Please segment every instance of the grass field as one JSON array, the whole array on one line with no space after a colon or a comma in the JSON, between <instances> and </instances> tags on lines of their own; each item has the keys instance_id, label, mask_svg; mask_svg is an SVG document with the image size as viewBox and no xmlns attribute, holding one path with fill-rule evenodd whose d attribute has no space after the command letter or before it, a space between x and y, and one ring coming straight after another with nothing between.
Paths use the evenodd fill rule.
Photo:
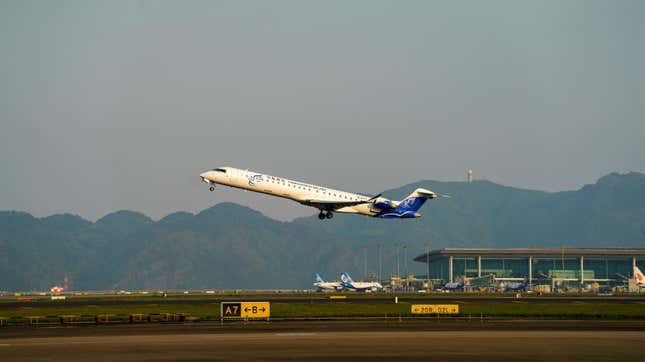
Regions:
<instances>
[{"instance_id":1,"label":"grass field","mask_svg":"<svg viewBox=\"0 0 645 362\"><path fill-rule=\"evenodd\" d=\"M146 319L149 314L156 320L168 318L165 314L185 315L194 320L218 320L220 316L220 303L198 304L191 304L188 300L186 304L161 304L119 305L99 306L95 305L71 306L40 307L36 304L9 309L0 309L0 324L8 325L29 323L29 317L38 316L31 322L44 323L55 323L60 321L60 316L74 316L67 319L73 322L94 322L97 315L109 315L108 321L127 321L130 315L139 314L138 318ZM481 301L458 302L461 316L486 317L543 318L576 319L645 319L645 302L618 303L580 302L554 303L530 301L499 302ZM363 303L357 302L349 303L341 301L326 303L289 303L271 302L271 318L295 318L366 317L400 316L405 317L411 316L411 303Z\"/></svg>"}]
</instances>

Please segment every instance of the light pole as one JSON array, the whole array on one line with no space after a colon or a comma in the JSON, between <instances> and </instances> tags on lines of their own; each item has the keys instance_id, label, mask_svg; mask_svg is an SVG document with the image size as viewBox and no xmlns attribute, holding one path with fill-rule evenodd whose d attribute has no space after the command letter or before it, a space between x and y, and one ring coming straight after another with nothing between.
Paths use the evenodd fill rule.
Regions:
<instances>
[{"instance_id":1,"label":"light pole","mask_svg":"<svg viewBox=\"0 0 645 362\"><path fill-rule=\"evenodd\" d=\"M399 250L399 243L397 242L395 242L396 254L396 277L400 279L400 275L399 258L400 251Z\"/></svg>"},{"instance_id":2,"label":"light pole","mask_svg":"<svg viewBox=\"0 0 645 362\"><path fill-rule=\"evenodd\" d=\"M426 282L427 290L430 291L430 266L429 262L430 246L430 242L427 242L426 245L426 261L427 267Z\"/></svg>"},{"instance_id":3,"label":"light pole","mask_svg":"<svg viewBox=\"0 0 645 362\"><path fill-rule=\"evenodd\" d=\"M364 265L364 269L363 280L367 280L367 246L363 247Z\"/></svg>"},{"instance_id":4,"label":"light pole","mask_svg":"<svg viewBox=\"0 0 645 362\"><path fill-rule=\"evenodd\" d=\"M379 243L378 245L377 243L378 265L378 282L381 283L382 281L382 262L381 249L382 245Z\"/></svg>"},{"instance_id":5,"label":"light pole","mask_svg":"<svg viewBox=\"0 0 645 362\"><path fill-rule=\"evenodd\" d=\"M404 257L404 277L407 278L408 274L407 256L407 244L404 243L403 245Z\"/></svg>"},{"instance_id":6,"label":"light pole","mask_svg":"<svg viewBox=\"0 0 645 362\"><path fill-rule=\"evenodd\" d=\"M403 243L404 261L404 277L403 275L404 283L404 289L407 293L408 289L408 278L407 257L407 244L405 243Z\"/></svg>"}]
</instances>

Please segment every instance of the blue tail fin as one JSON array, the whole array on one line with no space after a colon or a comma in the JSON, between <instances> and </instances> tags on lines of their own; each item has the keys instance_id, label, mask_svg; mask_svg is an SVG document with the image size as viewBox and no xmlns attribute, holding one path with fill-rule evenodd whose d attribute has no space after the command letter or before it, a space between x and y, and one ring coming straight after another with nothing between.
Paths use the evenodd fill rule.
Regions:
<instances>
[{"instance_id":1,"label":"blue tail fin","mask_svg":"<svg viewBox=\"0 0 645 362\"><path fill-rule=\"evenodd\" d=\"M352 284L353 282L352 278L351 278L347 272L342 272L340 275L341 283L346 284Z\"/></svg>"},{"instance_id":2,"label":"blue tail fin","mask_svg":"<svg viewBox=\"0 0 645 362\"><path fill-rule=\"evenodd\" d=\"M403 200L402 200L397 209L401 211L411 211L415 212L419 210L423 205L426 201L427 199L423 197L409 197Z\"/></svg>"},{"instance_id":3,"label":"blue tail fin","mask_svg":"<svg viewBox=\"0 0 645 362\"><path fill-rule=\"evenodd\" d=\"M313 273L314 283L324 283L324 281L321 276L317 273Z\"/></svg>"},{"instance_id":4,"label":"blue tail fin","mask_svg":"<svg viewBox=\"0 0 645 362\"><path fill-rule=\"evenodd\" d=\"M425 189L419 188L398 204L397 209L400 211L410 211L415 212L419 210L429 198L435 198L438 196L433 192Z\"/></svg>"}]
</instances>

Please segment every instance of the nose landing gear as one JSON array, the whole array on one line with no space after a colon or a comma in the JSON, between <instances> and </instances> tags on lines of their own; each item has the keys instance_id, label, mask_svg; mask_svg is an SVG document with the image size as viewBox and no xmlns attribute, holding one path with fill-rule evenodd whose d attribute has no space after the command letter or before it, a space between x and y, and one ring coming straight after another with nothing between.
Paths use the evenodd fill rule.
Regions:
<instances>
[{"instance_id":1,"label":"nose landing gear","mask_svg":"<svg viewBox=\"0 0 645 362\"><path fill-rule=\"evenodd\" d=\"M206 183L210 186L209 189L211 192L214 191L215 187L215 183L212 182L212 181L205 179L207 178L201 177L202 181Z\"/></svg>"}]
</instances>

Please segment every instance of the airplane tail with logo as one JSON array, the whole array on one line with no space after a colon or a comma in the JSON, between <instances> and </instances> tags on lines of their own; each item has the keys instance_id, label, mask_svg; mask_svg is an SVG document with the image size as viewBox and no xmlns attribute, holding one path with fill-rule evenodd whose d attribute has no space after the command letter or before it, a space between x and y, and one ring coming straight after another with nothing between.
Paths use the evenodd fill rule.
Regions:
<instances>
[{"instance_id":1,"label":"airplane tail with logo","mask_svg":"<svg viewBox=\"0 0 645 362\"><path fill-rule=\"evenodd\" d=\"M342 272L340 275L340 279L342 284L346 285L350 285L353 284L353 280L352 279L347 272Z\"/></svg>"},{"instance_id":2,"label":"airplane tail with logo","mask_svg":"<svg viewBox=\"0 0 645 362\"><path fill-rule=\"evenodd\" d=\"M412 193L404 199L398 204L397 209L400 209L402 211L418 211L428 199L436 198L437 196L435 193L429 190L418 188Z\"/></svg>"},{"instance_id":3,"label":"airplane tail with logo","mask_svg":"<svg viewBox=\"0 0 645 362\"><path fill-rule=\"evenodd\" d=\"M319 283L324 283L324 281L321 276L317 273L314 273L313 276L314 280L314 284Z\"/></svg>"},{"instance_id":4,"label":"airplane tail with logo","mask_svg":"<svg viewBox=\"0 0 645 362\"><path fill-rule=\"evenodd\" d=\"M383 218L419 218L421 215L418 211L428 199L438 198L438 195L429 190L418 188L407 197L399 202L394 210L384 210L376 216Z\"/></svg>"},{"instance_id":5,"label":"airplane tail with logo","mask_svg":"<svg viewBox=\"0 0 645 362\"><path fill-rule=\"evenodd\" d=\"M645 286L645 276L641 271L635 264L634 266L634 271L633 269L634 275L634 279L635 277L636 283L640 286Z\"/></svg>"}]
</instances>

